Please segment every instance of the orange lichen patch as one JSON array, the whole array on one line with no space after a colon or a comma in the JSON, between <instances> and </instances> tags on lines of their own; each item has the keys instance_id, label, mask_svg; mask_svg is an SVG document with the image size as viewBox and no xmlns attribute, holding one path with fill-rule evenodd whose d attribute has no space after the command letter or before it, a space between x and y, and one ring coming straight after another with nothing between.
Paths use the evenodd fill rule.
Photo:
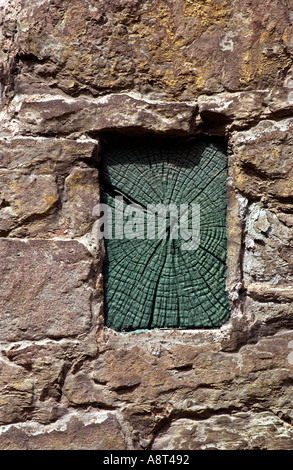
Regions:
<instances>
[{"instance_id":1,"label":"orange lichen patch","mask_svg":"<svg viewBox=\"0 0 293 470\"><path fill-rule=\"evenodd\" d=\"M206 27L211 25L216 24L223 26L228 24L229 19L231 11L231 3L227 0L185 0L184 5L184 14L187 16L195 17L199 19L202 26Z\"/></svg>"},{"instance_id":2,"label":"orange lichen patch","mask_svg":"<svg viewBox=\"0 0 293 470\"><path fill-rule=\"evenodd\" d=\"M174 40L176 28L172 17L172 13L166 3L159 3L159 5L157 6L155 15L160 25L164 28L166 33L170 40Z\"/></svg>"},{"instance_id":3,"label":"orange lichen patch","mask_svg":"<svg viewBox=\"0 0 293 470\"><path fill-rule=\"evenodd\" d=\"M235 187L240 190L244 188L248 178L238 166L237 165L234 169L233 175L234 179Z\"/></svg>"},{"instance_id":4,"label":"orange lichen patch","mask_svg":"<svg viewBox=\"0 0 293 470\"><path fill-rule=\"evenodd\" d=\"M129 26L129 36L136 40L136 45L138 54L143 42L149 56L150 56L157 62L172 62L174 59L174 52L177 46L175 37L176 35L176 26L173 19L173 14L168 4L159 2L155 7L154 10L147 10L143 16L143 21L138 24L135 23ZM182 39L181 37L180 45L182 46Z\"/></svg>"},{"instance_id":5,"label":"orange lichen patch","mask_svg":"<svg viewBox=\"0 0 293 470\"><path fill-rule=\"evenodd\" d=\"M84 191L90 190L96 188L97 184L98 172L96 169L90 170L86 169L82 169L76 168L70 175L67 179L67 191L72 191L72 195L76 194L79 190Z\"/></svg>"},{"instance_id":6,"label":"orange lichen patch","mask_svg":"<svg viewBox=\"0 0 293 470\"><path fill-rule=\"evenodd\" d=\"M172 87L176 86L177 81L174 72L175 71L171 69L167 69L162 79L168 86Z\"/></svg>"},{"instance_id":7,"label":"orange lichen patch","mask_svg":"<svg viewBox=\"0 0 293 470\"><path fill-rule=\"evenodd\" d=\"M12 199L11 203L19 217L27 217L33 214L41 214L45 213L57 202L58 198L57 189L54 178L47 176L40 176L38 177L28 179L24 178L15 181L13 180L8 183L7 188L10 191Z\"/></svg>"},{"instance_id":8,"label":"orange lichen patch","mask_svg":"<svg viewBox=\"0 0 293 470\"><path fill-rule=\"evenodd\" d=\"M187 59L186 54L186 46L197 38L200 32L196 27L194 31L190 30L189 25L178 20L178 13L176 10L176 5L158 1L155 4L153 9L148 9L143 12L140 23L130 25L128 29L129 36L134 47L138 58L137 63L137 70L150 71L152 76L156 79L156 83L166 89L166 86L174 92L179 94L186 86L195 92L205 86L206 78L211 68L206 62L204 69L194 58Z\"/></svg>"}]
</instances>

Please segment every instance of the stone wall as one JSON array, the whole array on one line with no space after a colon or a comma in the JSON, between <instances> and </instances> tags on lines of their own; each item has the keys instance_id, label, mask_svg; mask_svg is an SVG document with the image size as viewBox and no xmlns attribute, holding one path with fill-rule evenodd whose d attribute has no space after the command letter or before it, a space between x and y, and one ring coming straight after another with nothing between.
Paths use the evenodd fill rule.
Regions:
<instances>
[{"instance_id":1,"label":"stone wall","mask_svg":"<svg viewBox=\"0 0 293 470\"><path fill-rule=\"evenodd\" d=\"M0 449L293 449L293 360L292 356L293 340L293 67L293 9L286 0L95 0L0 0L1 47L0 210L0 342ZM228 208L228 267L227 288L231 309L230 321L216 330L156 330L134 334L118 333L103 327L103 244L95 238L95 219L91 212L99 200L98 170L103 138L111 139L117 132L125 135L156 134L185 137L204 134L226 137L229 149Z\"/></svg>"}]
</instances>

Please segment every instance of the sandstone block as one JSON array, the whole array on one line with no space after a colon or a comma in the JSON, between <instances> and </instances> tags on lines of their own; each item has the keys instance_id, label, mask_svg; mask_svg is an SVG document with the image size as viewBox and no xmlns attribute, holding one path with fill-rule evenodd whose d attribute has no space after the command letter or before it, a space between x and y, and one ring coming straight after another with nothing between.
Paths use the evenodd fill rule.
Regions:
<instances>
[{"instance_id":1,"label":"sandstone block","mask_svg":"<svg viewBox=\"0 0 293 470\"><path fill-rule=\"evenodd\" d=\"M68 226L71 232L76 236L81 236L88 232L96 219L93 215L93 209L99 202L99 191L98 170L94 169L78 168L74 168L65 181L65 201L63 205L63 216L68 218Z\"/></svg>"},{"instance_id":2,"label":"sandstone block","mask_svg":"<svg viewBox=\"0 0 293 470\"><path fill-rule=\"evenodd\" d=\"M265 89L269 84L282 85L283 76L290 63L286 47L292 48L290 40L291 36L290 18L285 4L280 4L279 0L250 2L223 0L216 1L190 0L167 2L163 0L140 2L136 0L131 2L107 0L97 4L91 0L81 3L75 0L59 4L46 1L39 3L25 2L19 15L17 42L22 54L22 71L17 81L18 89L37 93L53 85L69 94L81 92L85 89L94 94L133 89L145 93L161 94L171 99L175 97L192 99L199 94L220 92L224 90L234 91L246 89ZM31 76L38 77L33 82Z\"/></svg>"},{"instance_id":3,"label":"sandstone block","mask_svg":"<svg viewBox=\"0 0 293 470\"><path fill-rule=\"evenodd\" d=\"M90 139L82 140L75 140L60 138L27 137L21 136L11 138L0 138L0 169L21 170L23 174L30 174L33 168L35 174L63 174L67 172L73 164L79 160L88 160L98 153L98 142Z\"/></svg>"},{"instance_id":4,"label":"sandstone block","mask_svg":"<svg viewBox=\"0 0 293 470\"><path fill-rule=\"evenodd\" d=\"M249 450L257 449L261 450L292 450L292 430L288 424L285 426L281 419L268 412L254 414L244 413L237 413L233 415L220 415L201 421L183 418L173 422L169 428L161 431L155 440L152 447L153 450L170 450L174 449L183 450Z\"/></svg>"},{"instance_id":5,"label":"sandstone block","mask_svg":"<svg viewBox=\"0 0 293 470\"><path fill-rule=\"evenodd\" d=\"M25 241L6 239L0 239L1 255L0 271L2 280L0 290L0 309L1 313L0 328L2 341L19 341L25 339L58 338L78 335L89 330L91 317L91 300L92 290L86 284L92 264L90 255L84 246L75 241L59 241L33 240Z\"/></svg>"},{"instance_id":6,"label":"sandstone block","mask_svg":"<svg viewBox=\"0 0 293 470\"><path fill-rule=\"evenodd\" d=\"M33 380L31 380L29 374L22 368L1 360L0 363L0 424L8 424L17 421L26 419L33 405L34 397L33 384Z\"/></svg>"},{"instance_id":7,"label":"sandstone block","mask_svg":"<svg viewBox=\"0 0 293 470\"><path fill-rule=\"evenodd\" d=\"M292 189L293 167L292 161L293 143L292 136L293 120L290 118L279 122L267 121L262 121L251 130L235 133L231 141L231 148L233 153L231 174L233 176L235 187L240 190L243 194L251 198L264 196L285 203L287 198L292 197Z\"/></svg>"},{"instance_id":8,"label":"sandstone block","mask_svg":"<svg viewBox=\"0 0 293 470\"><path fill-rule=\"evenodd\" d=\"M51 134L81 132L97 132L121 129L133 131L138 128L150 131L150 130L162 133L166 132L183 135L195 128L195 118L197 111L196 103L165 102L158 100L145 100L140 94L132 93L128 94L116 93L105 97L93 99L83 98L70 99L62 96L50 97L35 97L25 96L20 106L19 113L19 122L20 128L23 133L39 132L45 134Z\"/></svg>"},{"instance_id":9,"label":"sandstone block","mask_svg":"<svg viewBox=\"0 0 293 470\"><path fill-rule=\"evenodd\" d=\"M12 425L0 433L0 449L5 450L126 450L126 440L120 424L114 413L90 411L86 413L79 412L67 414L61 419L50 425L45 426L35 422L25 424L24 426Z\"/></svg>"},{"instance_id":10,"label":"sandstone block","mask_svg":"<svg viewBox=\"0 0 293 470\"><path fill-rule=\"evenodd\" d=\"M24 175L17 171L12 171L0 170L0 182L1 186L0 193L0 232L5 232L10 230L32 216L46 214L54 205L59 200L55 178L50 175Z\"/></svg>"},{"instance_id":11,"label":"sandstone block","mask_svg":"<svg viewBox=\"0 0 293 470\"><path fill-rule=\"evenodd\" d=\"M246 248L244 255L243 263L244 281L246 284L263 282L276 286L291 287L293 282L292 247L291 242L293 234L292 227L285 226L285 223L281 222L274 211L264 208L262 204L257 203L251 205L248 212L246 226L246 236L245 240Z\"/></svg>"}]
</instances>

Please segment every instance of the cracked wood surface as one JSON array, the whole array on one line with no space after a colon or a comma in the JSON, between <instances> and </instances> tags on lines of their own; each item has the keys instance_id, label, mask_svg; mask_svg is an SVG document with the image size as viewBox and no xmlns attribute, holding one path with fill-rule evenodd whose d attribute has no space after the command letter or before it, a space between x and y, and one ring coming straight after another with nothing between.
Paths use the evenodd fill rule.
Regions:
<instances>
[{"instance_id":1,"label":"cracked wood surface","mask_svg":"<svg viewBox=\"0 0 293 470\"><path fill-rule=\"evenodd\" d=\"M226 192L227 162L224 144L220 141L204 138L186 141L129 138L104 146L101 171L102 201L110 207L113 217L111 229L113 239L105 237L106 255L104 264L106 325L117 330L132 330L150 328L212 328L221 326L229 317L229 306L225 289L226 273ZM196 218L192 210L192 204L199 206L201 216ZM114 192L123 198L118 207ZM184 203L187 220L184 224L184 215L180 208ZM124 233L132 220L131 233ZM157 205L162 205L163 211L156 211ZM165 219L170 208L170 220ZM117 236L122 229L123 239ZM176 234L173 226L176 222Z\"/></svg>"}]
</instances>

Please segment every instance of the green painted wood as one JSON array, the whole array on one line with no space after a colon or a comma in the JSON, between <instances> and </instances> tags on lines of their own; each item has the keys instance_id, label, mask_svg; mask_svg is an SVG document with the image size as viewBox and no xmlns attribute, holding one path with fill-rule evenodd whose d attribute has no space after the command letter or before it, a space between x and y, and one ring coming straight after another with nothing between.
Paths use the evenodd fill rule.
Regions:
<instances>
[{"instance_id":1,"label":"green painted wood","mask_svg":"<svg viewBox=\"0 0 293 470\"><path fill-rule=\"evenodd\" d=\"M122 138L104 146L103 161L101 170L102 202L108 204L114 211L115 205L114 196L123 195L125 201L123 209L130 203L138 203L146 209L148 204L200 204L200 246L195 250L182 250L182 238L175 240L167 234L165 239L105 239L106 255L104 266L105 292L105 314L107 326L119 331L159 328L218 328L229 318L229 306L225 289L227 240L226 235L226 191L227 163L225 146L217 139L203 137L184 142L155 138Z\"/></svg>"}]
</instances>

